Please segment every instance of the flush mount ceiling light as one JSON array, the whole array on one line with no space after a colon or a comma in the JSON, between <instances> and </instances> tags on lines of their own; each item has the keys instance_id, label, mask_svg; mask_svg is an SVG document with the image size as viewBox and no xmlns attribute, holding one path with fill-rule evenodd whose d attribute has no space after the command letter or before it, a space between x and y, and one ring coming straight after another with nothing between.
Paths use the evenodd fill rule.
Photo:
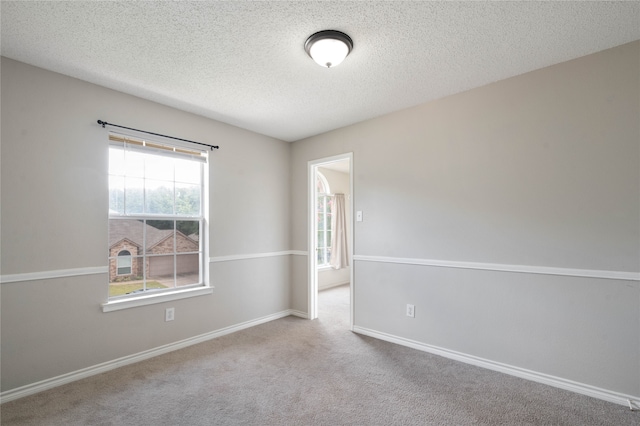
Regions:
<instances>
[{"instance_id":1,"label":"flush mount ceiling light","mask_svg":"<svg viewBox=\"0 0 640 426\"><path fill-rule=\"evenodd\" d=\"M343 61L353 48L353 42L348 35L338 31L332 30L323 30L312 35L305 41L305 50L314 61L320 65L328 68L337 66Z\"/></svg>"}]
</instances>

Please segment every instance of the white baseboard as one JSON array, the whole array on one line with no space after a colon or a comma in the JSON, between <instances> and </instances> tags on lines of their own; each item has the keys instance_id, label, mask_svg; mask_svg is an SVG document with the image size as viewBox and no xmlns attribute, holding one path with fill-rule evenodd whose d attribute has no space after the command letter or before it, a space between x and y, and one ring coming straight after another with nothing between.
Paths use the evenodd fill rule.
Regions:
<instances>
[{"instance_id":1,"label":"white baseboard","mask_svg":"<svg viewBox=\"0 0 640 426\"><path fill-rule=\"evenodd\" d=\"M304 319L308 319L308 314L305 312L300 311L296 310L290 310L290 314L294 316L299 317Z\"/></svg>"},{"instance_id":2,"label":"white baseboard","mask_svg":"<svg viewBox=\"0 0 640 426\"><path fill-rule=\"evenodd\" d=\"M0 403L8 402L62 385L141 361L219 337L291 315L300 316L306 319L306 313L290 310L280 312L238 324L190 338L120 358L72 372L0 393Z\"/></svg>"},{"instance_id":3,"label":"white baseboard","mask_svg":"<svg viewBox=\"0 0 640 426\"><path fill-rule=\"evenodd\" d=\"M361 327L354 326L353 331L360 334L442 356L458 361L541 383L629 407L640 407L640 397L628 395L521 368L489 360L377 331ZM0 393L0 403L4 403L41 392L62 385L141 361L248 328L291 315L307 319L307 313L296 310L286 310L280 312L166 345L89 367Z\"/></svg>"},{"instance_id":4,"label":"white baseboard","mask_svg":"<svg viewBox=\"0 0 640 426\"><path fill-rule=\"evenodd\" d=\"M628 395L557 377L489 360L408 339L354 325L353 331L357 333L404 346L481 367L555 387L629 407L640 407L640 396Z\"/></svg>"}]
</instances>

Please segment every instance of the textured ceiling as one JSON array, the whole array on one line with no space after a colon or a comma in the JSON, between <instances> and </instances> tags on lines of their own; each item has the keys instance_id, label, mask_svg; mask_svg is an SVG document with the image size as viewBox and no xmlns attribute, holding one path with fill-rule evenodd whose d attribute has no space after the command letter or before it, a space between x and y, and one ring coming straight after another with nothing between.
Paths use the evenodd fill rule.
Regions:
<instances>
[{"instance_id":1,"label":"textured ceiling","mask_svg":"<svg viewBox=\"0 0 640 426\"><path fill-rule=\"evenodd\" d=\"M293 141L605 49L640 39L640 2L348 2L272 1L250 2L177 1L173 2L1 1L1 52L4 56L281 139ZM355 49L340 66L332 69L321 68L307 56L302 45L310 34L323 29L336 29L351 35Z\"/></svg>"}]
</instances>

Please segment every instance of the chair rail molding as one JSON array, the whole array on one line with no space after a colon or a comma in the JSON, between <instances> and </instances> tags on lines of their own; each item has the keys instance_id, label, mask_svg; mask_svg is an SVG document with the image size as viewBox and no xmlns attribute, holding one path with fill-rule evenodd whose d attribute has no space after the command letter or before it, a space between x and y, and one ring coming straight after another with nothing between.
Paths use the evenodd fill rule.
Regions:
<instances>
[{"instance_id":1,"label":"chair rail molding","mask_svg":"<svg viewBox=\"0 0 640 426\"><path fill-rule=\"evenodd\" d=\"M28 281L43 280L76 276L103 274L108 273L108 266L99 266L97 267L88 267L68 269L24 273L4 275L0 276L0 282L3 284L8 283Z\"/></svg>"},{"instance_id":2,"label":"chair rail molding","mask_svg":"<svg viewBox=\"0 0 640 426\"><path fill-rule=\"evenodd\" d=\"M640 272L577 269L540 266L484 263L443 260L412 258L402 258L378 256L360 255L354 255L352 260L357 261L402 264L451 268L484 270L493 271L567 276L619 280L640 281Z\"/></svg>"}]
</instances>

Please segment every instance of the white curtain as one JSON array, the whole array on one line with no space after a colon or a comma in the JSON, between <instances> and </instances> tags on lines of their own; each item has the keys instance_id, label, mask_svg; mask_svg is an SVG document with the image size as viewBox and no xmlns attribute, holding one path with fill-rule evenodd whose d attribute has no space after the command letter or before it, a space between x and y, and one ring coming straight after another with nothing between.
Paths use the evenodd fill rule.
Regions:
<instances>
[{"instance_id":1,"label":"white curtain","mask_svg":"<svg viewBox=\"0 0 640 426\"><path fill-rule=\"evenodd\" d=\"M340 269L349 266L347 244L346 212L345 211L345 198L344 194L335 194L332 198L331 215L332 213L331 226L331 250L330 265L335 269Z\"/></svg>"}]
</instances>

